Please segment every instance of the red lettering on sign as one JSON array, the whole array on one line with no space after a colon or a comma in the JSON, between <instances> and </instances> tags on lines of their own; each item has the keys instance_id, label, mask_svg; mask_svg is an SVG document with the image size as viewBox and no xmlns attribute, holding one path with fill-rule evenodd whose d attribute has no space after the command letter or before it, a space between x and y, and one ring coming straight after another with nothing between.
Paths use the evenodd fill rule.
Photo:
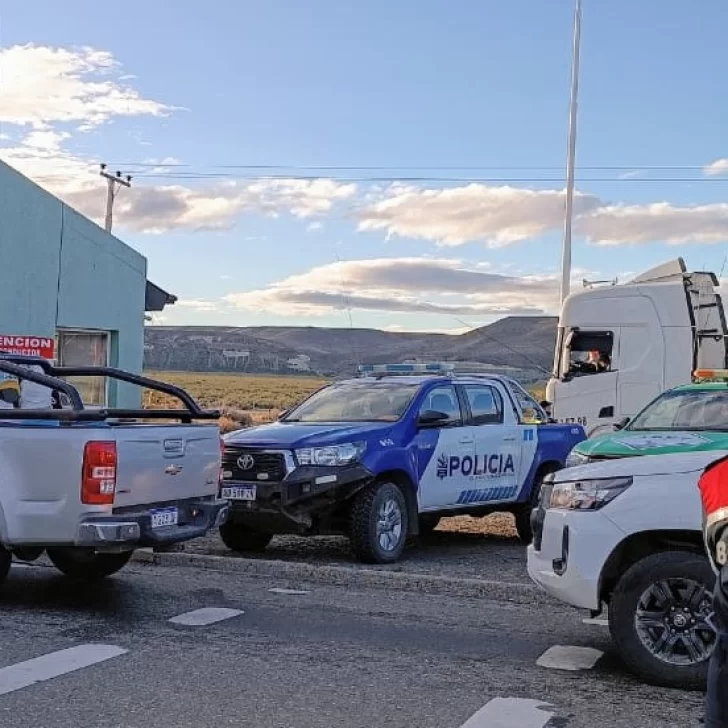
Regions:
<instances>
[{"instance_id":1,"label":"red lettering on sign","mask_svg":"<svg viewBox=\"0 0 728 728\"><path fill-rule=\"evenodd\" d=\"M55 342L53 338L28 335L0 335L0 352L26 356L38 356L52 361L55 357Z\"/></svg>"}]
</instances>

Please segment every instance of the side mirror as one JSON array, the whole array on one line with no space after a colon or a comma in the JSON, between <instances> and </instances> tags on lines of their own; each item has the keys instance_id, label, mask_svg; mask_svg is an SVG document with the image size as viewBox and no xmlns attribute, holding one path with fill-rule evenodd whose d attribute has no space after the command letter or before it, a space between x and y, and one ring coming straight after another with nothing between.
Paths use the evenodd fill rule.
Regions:
<instances>
[{"instance_id":1,"label":"side mirror","mask_svg":"<svg viewBox=\"0 0 728 728\"><path fill-rule=\"evenodd\" d=\"M623 430L630 421L630 418L628 417L623 417L613 425L615 430Z\"/></svg>"},{"instance_id":2,"label":"side mirror","mask_svg":"<svg viewBox=\"0 0 728 728\"><path fill-rule=\"evenodd\" d=\"M423 429L439 427L449 421L450 417L445 413L433 410L424 410L419 416L417 422L418 428Z\"/></svg>"}]
</instances>

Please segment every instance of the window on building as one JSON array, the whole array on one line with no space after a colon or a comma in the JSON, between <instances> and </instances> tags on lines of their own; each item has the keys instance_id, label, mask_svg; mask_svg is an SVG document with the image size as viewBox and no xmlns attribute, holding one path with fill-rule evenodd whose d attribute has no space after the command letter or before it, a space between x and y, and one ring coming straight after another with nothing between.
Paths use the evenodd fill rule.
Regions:
<instances>
[{"instance_id":1,"label":"window on building","mask_svg":"<svg viewBox=\"0 0 728 728\"><path fill-rule=\"evenodd\" d=\"M615 370L612 365L613 343L614 336L612 331L573 331L567 336L566 344L569 357L567 374L571 376L579 376L609 372Z\"/></svg>"},{"instance_id":2,"label":"window on building","mask_svg":"<svg viewBox=\"0 0 728 728\"><path fill-rule=\"evenodd\" d=\"M476 425L489 424L499 424L503 422L503 403L500 395L493 387L477 385L466 385L464 388L471 412L472 418L472 423Z\"/></svg>"},{"instance_id":3,"label":"window on building","mask_svg":"<svg viewBox=\"0 0 728 728\"><path fill-rule=\"evenodd\" d=\"M62 330L57 333L57 364L62 367L91 366L108 366L109 360L109 332ZM100 377L67 377L68 382L77 388L85 404L89 406L105 406L107 402L107 379Z\"/></svg>"}]
</instances>

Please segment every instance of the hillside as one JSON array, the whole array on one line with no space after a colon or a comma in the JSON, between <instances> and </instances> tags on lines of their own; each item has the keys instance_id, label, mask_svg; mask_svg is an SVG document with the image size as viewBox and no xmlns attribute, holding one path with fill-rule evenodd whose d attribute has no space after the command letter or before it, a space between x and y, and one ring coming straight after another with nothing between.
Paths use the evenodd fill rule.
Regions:
<instances>
[{"instance_id":1,"label":"hillside","mask_svg":"<svg viewBox=\"0 0 728 728\"><path fill-rule=\"evenodd\" d=\"M551 317L507 317L487 326L459 335L391 332L369 329L348 329L305 327L174 327L152 326L145 329L145 367L156 370L269 373L312 373L329 376L353 373L356 364L413 361L455 361L460 368L491 368L509 370L523 379L541 379L552 366L557 320Z\"/></svg>"}]
</instances>

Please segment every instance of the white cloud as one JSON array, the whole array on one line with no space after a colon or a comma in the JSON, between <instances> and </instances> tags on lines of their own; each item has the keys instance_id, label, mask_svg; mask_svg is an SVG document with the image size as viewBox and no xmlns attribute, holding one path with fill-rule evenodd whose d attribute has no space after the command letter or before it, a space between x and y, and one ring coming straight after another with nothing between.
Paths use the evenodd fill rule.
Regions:
<instances>
[{"instance_id":1,"label":"white cloud","mask_svg":"<svg viewBox=\"0 0 728 728\"><path fill-rule=\"evenodd\" d=\"M430 240L444 246L455 246L481 240L491 247L499 247L560 230L563 225L563 192L554 190L536 190L469 184L461 187L444 189L418 189L393 186L384 198L366 206L358 212L360 230L384 230L390 236L412 237ZM576 192L574 210L574 231L592 243L600 245L617 245L666 241L671 244L728 242L728 203L683 206L662 202L641 205L609 204L592 195Z\"/></svg>"},{"instance_id":2,"label":"white cloud","mask_svg":"<svg viewBox=\"0 0 728 728\"><path fill-rule=\"evenodd\" d=\"M723 174L728 173L728 158L722 158L717 160L716 160L703 168L704 174L709 175L719 175Z\"/></svg>"},{"instance_id":3,"label":"white cloud","mask_svg":"<svg viewBox=\"0 0 728 728\"><path fill-rule=\"evenodd\" d=\"M388 196L361 209L358 214L360 230L384 230L390 235L433 240L444 246L454 246L477 240L485 241L489 247L500 247L540 235L563 225L564 207L564 192L554 190L537 190L473 183L465 186L445 189L424 189L396 186L390 189ZM595 208L599 203L598 199L590 195L576 193L574 209L577 214Z\"/></svg>"},{"instance_id":4,"label":"white cloud","mask_svg":"<svg viewBox=\"0 0 728 728\"><path fill-rule=\"evenodd\" d=\"M0 152L3 160L97 222L102 222L105 212L105 182L99 177L96 161L73 153L68 146L72 138L66 124L75 124L78 133L120 117L159 116L173 112L172 107L147 99L123 83L118 62L107 52L89 48L67 49L26 45L0 50L0 72L2 79L1 121L20 129L20 134L10 135ZM160 233L176 229L217 230L232 226L241 212L276 216L287 212L304 219L327 214L337 202L351 198L356 192L356 186L329 180L270 179L251 182L228 182L193 187L175 183L145 187L141 178L134 181L131 188L120 191L114 206L115 223L130 229L147 233ZM165 165L179 164L175 158L165 156L151 172L165 171Z\"/></svg>"},{"instance_id":5,"label":"white cloud","mask_svg":"<svg viewBox=\"0 0 728 728\"><path fill-rule=\"evenodd\" d=\"M216 311L220 308L220 303L213 300L197 299L179 299L175 305L176 307L187 308L197 311L205 312Z\"/></svg>"},{"instance_id":6,"label":"white cloud","mask_svg":"<svg viewBox=\"0 0 728 728\"><path fill-rule=\"evenodd\" d=\"M74 49L56 48L28 44L21 46L13 46L0 51L0 73L2 80L2 103L0 107L0 121L18 125L29 125L36 128L45 128L50 124L60 122L78 123L86 130L116 117L146 115L161 116L173 110L163 103L144 98L135 90L123 84L120 74L120 66L109 52L86 47Z\"/></svg>"},{"instance_id":7,"label":"white cloud","mask_svg":"<svg viewBox=\"0 0 728 728\"><path fill-rule=\"evenodd\" d=\"M600 245L616 245L646 243L661 241L670 244L703 243L716 243L728 241L728 204L724 203L690 206L676 206L664 201L645 205L611 205L601 207L575 220L575 232L585 237L588 241Z\"/></svg>"},{"instance_id":8,"label":"white cloud","mask_svg":"<svg viewBox=\"0 0 728 728\"><path fill-rule=\"evenodd\" d=\"M555 308L557 301L558 281L556 276L526 276L517 278L488 272L455 259L396 258L347 261L328 264L288 278L258 290L226 295L223 300L236 308L285 315L317 316L348 308L378 311L488 317L494 316L542 314Z\"/></svg>"}]
</instances>

